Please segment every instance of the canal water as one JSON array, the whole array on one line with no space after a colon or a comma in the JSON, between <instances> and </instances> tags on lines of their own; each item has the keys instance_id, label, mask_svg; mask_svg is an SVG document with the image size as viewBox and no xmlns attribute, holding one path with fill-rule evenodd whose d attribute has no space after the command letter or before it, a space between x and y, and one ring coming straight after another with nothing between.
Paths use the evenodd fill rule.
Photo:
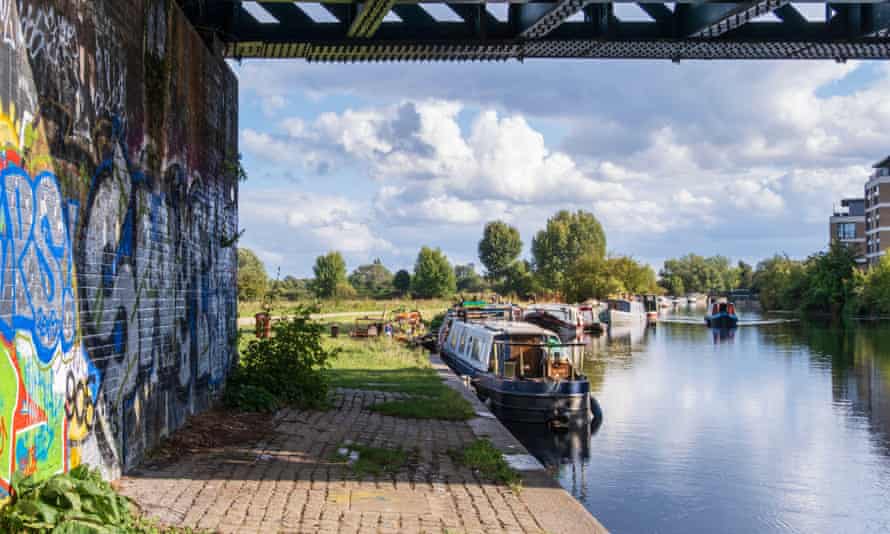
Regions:
<instances>
[{"instance_id":1,"label":"canal water","mask_svg":"<svg viewBox=\"0 0 890 534\"><path fill-rule=\"evenodd\" d=\"M604 415L601 426L557 434L542 427L510 425L515 434L558 478L560 483L614 533L659 532L802 532L890 532L890 323L799 323L740 327L730 335L715 333L700 324L666 324L645 328L624 328L591 340L583 364ZM680 310L675 316L702 317L701 310ZM758 314L742 314L742 319L761 319Z\"/></svg>"}]
</instances>

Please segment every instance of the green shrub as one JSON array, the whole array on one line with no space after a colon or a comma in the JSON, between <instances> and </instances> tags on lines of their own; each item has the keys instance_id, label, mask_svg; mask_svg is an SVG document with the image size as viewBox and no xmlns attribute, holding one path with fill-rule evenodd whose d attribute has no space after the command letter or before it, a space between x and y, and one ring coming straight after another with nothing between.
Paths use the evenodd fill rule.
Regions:
<instances>
[{"instance_id":1,"label":"green shrub","mask_svg":"<svg viewBox=\"0 0 890 534\"><path fill-rule=\"evenodd\" d=\"M336 353L336 349L326 349L322 342L325 326L309 319L310 309L299 308L292 319L284 319L273 326L273 335L269 338L252 340L242 352L237 366L231 371L227 384L226 400L233 406L243 409L272 409L280 403L305 408L318 408L323 406L327 399L329 385L323 370L329 365L329 361Z\"/></svg>"},{"instance_id":2,"label":"green shrub","mask_svg":"<svg viewBox=\"0 0 890 534\"><path fill-rule=\"evenodd\" d=\"M13 479L14 500L0 511L0 530L7 532L64 532L107 533L136 530L136 519L131 513L129 500L115 492L107 482L102 479L98 470L91 470L84 464L63 474L39 481L31 477Z\"/></svg>"},{"instance_id":3,"label":"green shrub","mask_svg":"<svg viewBox=\"0 0 890 534\"><path fill-rule=\"evenodd\" d=\"M249 412L273 412L279 408L280 402L276 396L263 387L250 384L243 384L237 387L233 387L230 383L225 392L224 399L225 404L230 407Z\"/></svg>"}]
</instances>

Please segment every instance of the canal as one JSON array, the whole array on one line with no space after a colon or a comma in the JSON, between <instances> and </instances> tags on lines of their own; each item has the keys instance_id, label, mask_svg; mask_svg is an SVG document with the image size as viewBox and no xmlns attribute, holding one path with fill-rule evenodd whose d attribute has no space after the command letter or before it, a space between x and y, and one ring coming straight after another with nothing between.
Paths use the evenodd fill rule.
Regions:
<instances>
[{"instance_id":1,"label":"canal","mask_svg":"<svg viewBox=\"0 0 890 534\"><path fill-rule=\"evenodd\" d=\"M687 324L660 324L656 327L619 330L591 340L583 365L605 416L600 427L553 434L545 428L511 425L511 431L554 472L563 486L615 533L654 532L890 532L890 323L800 323L740 327L732 336L717 335L703 326ZM699 310L683 310L678 315L702 317ZM742 320L761 318L750 312Z\"/></svg>"}]
</instances>

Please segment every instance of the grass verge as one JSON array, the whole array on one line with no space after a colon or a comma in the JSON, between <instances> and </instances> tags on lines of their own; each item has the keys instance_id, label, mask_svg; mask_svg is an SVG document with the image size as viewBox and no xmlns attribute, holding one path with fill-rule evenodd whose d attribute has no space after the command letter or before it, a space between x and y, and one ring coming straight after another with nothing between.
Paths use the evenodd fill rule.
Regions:
<instances>
[{"instance_id":1,"label":"grass verge","mask_svg":"<svg viewBox=\"0 0 890 534\"><path fill-rule=\"evenodd\" d=\"M389 311L402 307L421 310L438 311L445 310L453 304L453 299L421 299L415 300L408 298L402 299L374 299L314 300L276 300L266 303L255 301L238 301L238 317L252 317L257 313L264 310L265 305L270 306L272 315L288 314L299 305L317 307L318 313L363 312L378 312Z\"/></svg>"},{"instance_id":2,"label":"grass verge","mask_svg":"<svg viewBox=\"0 0 890 534\"><path fill-rule=\"evenodd\" d=\"M466 420L474 416L473 406L459 394L445 385L431 365L427 354L421 349L413 349L387 338L358 339L344 338L327 338L327 346L339 348L338 354L331 360L331 367L325 371L331 386L357 389L396 392L411 395L410 399L390 401L376 404L371 409L385 415L421 419Z\"/></svg>"},{"instance_id":3,"label":"grass verge","mask_svg":"<svg viewBox=\"0 0 890 534\"><path fill-rule=\"evenodd\" d=\"M512 469L503 457L502 453L487 439L478 439L462 450L453 450L449 452L452 458L460 464L478 471L486 478L505 484L513 491L517 493L521 490L521 478L517 471Z\"/></svg>"},{"instance_id":4,"label":"grass verge","mask_svg":"<svg viewBox=\"0 0 890 534\"><path fill-rule=\"evenodd\" d=\"M341 463L349 463L354 473L360 476L367 474L378 476L387 473L395 473L408 462L408 453L402 449L393 449L381 448L352 444L344 444L341 450L345 449L346 454L340 454L340 450L335 456L334 461ZM358 457L350 462L350 456L354 452Z\"/></svg>"}]
</instances>

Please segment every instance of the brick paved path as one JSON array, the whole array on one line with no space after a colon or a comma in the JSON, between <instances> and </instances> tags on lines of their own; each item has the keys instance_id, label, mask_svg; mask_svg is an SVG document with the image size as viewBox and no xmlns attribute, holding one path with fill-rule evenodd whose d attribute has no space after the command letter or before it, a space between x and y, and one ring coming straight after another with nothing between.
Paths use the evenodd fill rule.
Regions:
<instances>
[{"instance_id":1,"label":"brick paved path","mask_svg":"<svg viewBox=\"0 0 890 534\"><path fill-rule=\"evenodd\" d=\"M188 456L169 466L140 469L121 480L121 492L135 500L145 513L167 524L224 532L425 533L497 533L543 532L521 496L502 486L480 479L470 470L453 463L447 451L461 448L476 438L466 422L422 421L383 416L367 410L371 404L400 396L396 394L341 389L336 392L333 411L323 412L286 410L276 415L276 431L253 445L212 449ZM345 440L377 447L401 447L412 452L412 461L394 476L356 478L349 467L329 460Z\"/></svg>"}]
</instances>

